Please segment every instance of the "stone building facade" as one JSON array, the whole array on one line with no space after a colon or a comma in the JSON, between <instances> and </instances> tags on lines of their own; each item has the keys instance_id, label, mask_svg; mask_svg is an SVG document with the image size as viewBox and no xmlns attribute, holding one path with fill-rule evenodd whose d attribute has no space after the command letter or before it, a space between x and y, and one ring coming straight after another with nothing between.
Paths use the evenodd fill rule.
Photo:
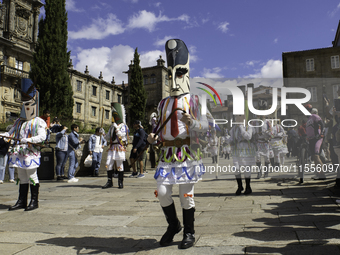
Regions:
<instances>
[{"instance_id":1,"label":"stone building facade","mask_svg":"<svg viewBox=\"0 0 340 255\"><path fill-rule=\"evenodd\" d=\"M0 63L1 67L0 88L0 122L4 122L17 117L21 109L21 98L19 90L21 86L21 78L29 78L30 64L33 58L33 52L37 41L38 29L38 23L40 8L44 5L38 0L3 0L0 4Z\"/></svg>"},{"instance_id":2,"label":"stone building facade","mask_svg":"<svg viewBox=\"0 0 340 255\"><path fill-rule=\"evenodd\" d=\"M17 118L21 110L21 97L20 92L22 78L29 78L30 64L33 59L33 54L37 41L40 9L44 4L38 0L4 0L0 4L0 63L1 67L0 80L0 122L6 122ZM68 70L74 95L74 106L73 113L74 121L80 122L88 129L100 126L103 122L103 126L111 124L111 102L123 102L127 90L125 85L115 85L114 78L111 83L104 81L101 73L98 78L91 76L86 68L84 73L74 70L72 67Z\"/></svg>"},{"instance_id":3,"label":"stone building facade","mask_svg":"<svg viewBox=\"0 0 340 255\"><path fill-rule=\"evenodd\" d=\"M323 115L324 111L324 97L328 97L333 105L333 99L337 98L337 92L340 87L340 67L339 63L340 49L339 34L340 36L340 22L339 22L334 41L332 43L332 47L323 48L291 52L282 52L284 87L300 87L308 89L311 93L311 99L309 102L314 107L318 109L319 115ZM288 106L288 113L290 117L297 120L300 122L305 118L301 111L294 106ZM290 94L290 98L299 98L299 95L294 95Z\"/></svg>"},{"instance_id":4,"label":"stone building facade","mask_svg":"<svg viewBox=\"0 0 340 255\"><path fill-rule=\"evenodd\" d=\"M147 94L147 99L145 115L145 119L148 120L152 112L156 112L158 104L162 99L170 95L170 91L167 68L165 66L165 62L161 55L157 61L157 65L155 66L142 68L144 86ZM124 72L128 74L128 84L130 84L131 68L133 67L132 62L129 66L129 70ZM127 97L126 105L127 111L129 106L129 97ZM127 117L128 124L130 125L133 120L129 120ZM129 91L128 89L127 95L129 95Z\"/></svg>"},{"instance_id":5,"label":"stone building facade","mask_svg":"<svg viewBox=\"0 0 340 255\"><path fill-rule=\"evenodd\" d=\"M127 89L125 85L115 85L114 77L110 83L105 81L104 82L101 71L98 78L91 76L87 66L83 73L73 69L72 66L69 70L70 79L73 90L74 105L73 114L74 121L79 122L87 129L95 128L102 125L104 126L111 125L111 103L114 102L124 103L124 99Z\"/></svg>"}]
</instances>

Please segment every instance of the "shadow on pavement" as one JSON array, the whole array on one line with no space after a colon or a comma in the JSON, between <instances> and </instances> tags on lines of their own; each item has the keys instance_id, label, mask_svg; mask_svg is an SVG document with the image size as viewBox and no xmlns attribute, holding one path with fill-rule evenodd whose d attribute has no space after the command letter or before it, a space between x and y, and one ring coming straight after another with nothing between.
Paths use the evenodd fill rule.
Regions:
<instances>
[{"instance_id":1,"label":"shadow on pavement","mask_svg":"<svg viewBox=\"0 0 340 255\"><path fill-rule=\"evenodd\" d=\"M75 238L77 237L54 238L37 241L37 243L44 244L53 245L63 247L72 247L76 250L78 254L86 248L86 254L97 254L105 252L109 254L121 254L133 252L146 251L161 248L158 241L155 239L140 239L138 240L130 238L120 237L106 237L108 238L100 237L93 237L89 236L87 237L83 237Z\"/></svg>"},{"instance_id":2,"label":"shadow on pavement","mask_svg":"<svg viewBox=\"0 0 340 255\"><path fill-rule=\"evenodd\" d=\"M340 195L340 190L326 187L327 181L319 182L307 183L301 186L282 186L281 195L271 193L271 198L283 198L282 202L275 202L271 203L270 198L263 209L264 213L269 213L278 217L279 221L275 218L253 218L254 226L246 226L243 232L239 232L232 234L235 236L265 242L260 246L253 245L245 247L247 254L269 254L273 253L278 254L340 254L340 248L332 240L336 240L340 235L340 215L335 214L340 211L335 201L335 197ZM279 245L279 241L293 241L287 245L285 244ZM262 192L255 192L250 195L263 196ZM266 226L257 226L257 223L262 223ZM272 245L267 244L271 242L276 242ZM253 189L256 190L256 183ZM298 238L299 242L295 242Z\"/></svg>"}]
</instances>

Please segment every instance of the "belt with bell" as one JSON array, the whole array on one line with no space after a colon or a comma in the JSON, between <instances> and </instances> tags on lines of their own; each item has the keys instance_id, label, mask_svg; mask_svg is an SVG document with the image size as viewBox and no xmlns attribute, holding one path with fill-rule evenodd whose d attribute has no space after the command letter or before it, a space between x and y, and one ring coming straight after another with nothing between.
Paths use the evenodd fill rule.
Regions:
<instances>
[{"instance_id":1,"label":"belt with bell","mask_svg":"<svg viewBox=\"0 0 340 255\"><path fill-rule=\"evenodd\" d=\"M184 145L190 145L190 137L188 137L184 139L178 138L173 139L175 140L164 140L162 144L164 145L162 146L174 146L178 148L183 146Z\"/></svg>"}]
</instances>

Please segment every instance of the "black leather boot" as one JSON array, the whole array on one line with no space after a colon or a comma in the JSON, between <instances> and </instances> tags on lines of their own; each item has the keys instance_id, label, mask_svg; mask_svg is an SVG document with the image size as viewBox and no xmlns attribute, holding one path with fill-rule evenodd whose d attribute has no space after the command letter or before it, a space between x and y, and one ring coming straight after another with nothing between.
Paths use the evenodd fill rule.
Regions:
<instances>
[{"instance_id":1,"label":"black leather boot","mask_svg":"<svg viewBox=\"0 0 340 255\"><path fill-rule=\"evenodd\" d=\"M246 195L253 193L252 192L252 190L250 186L250 182L251 178L249 177L250 178L245 178L246 185L246 189L244 193Z\"/></svg>"},{"instance_id":2,"label":"black leather boot","mask_svg":"<svg viewBox=\"0 0 340 255\"><path fill-rule=\"evenodd\" d=\"M102 185L102 189L106 189L112 187L113 187L112 177L114 170L110 170L106 172L108 173L107 174L108 178L107 182L103 187Z\"/></svg>"},{"instance_id":3,"label":"black leather boot","mask_svg":"<svg viewBox=\"0 0 340 255\"><path fill-rule=\"evenodd\" d=\"M124 172L123 171L119 171L118 174L118 188L121 189L123 188Z\"/></svg>"},{"instance_id":4,"label":"black leather boot","mask_svg":"<svg viewBox=\"0 0 340 255\"><path fill-rule=\"evenodd\" d=\"M17 201L15 205L10 207L9 210L10 211L12 210L25 209L27 205L27 198L29 186L29 184L20 184L19 187L19 196Z\"/></svg>"},{"instance_id":5,"label":"black leather boot","mask_svg":"<svg viewBox=\"0 0 340 255\"><path fill-rule=\"evenodd\" d=\"M237 175L235 175L237 181L238 187L238 188L235 194L238 195L240 195L243 190L243 188L241 174Z\"/></svg>"},{"instance_id":6,"label":"black leather boot","mask_svg":"<svg viewBox=\"0 0 340 255\"><path fill-rule=\"evenodd\" d=\"M187 210L185 209L183 209L183 222L184 228L183 239L180 244L179 248L181 249L185 249L189 248L193 246L195 242L195 237L194 232L195 234L194 227L194 216L195 208L191 208Z\"/></svg>"},{"instance_id":7,"label":"black leather boot","mask_svg":"<svg viewBox=\"0 0 340 255\"><path fill-rule=\"evenodd\" d=\"M40 184L38 183L34 185L32 184L30 185L31 195L31 200L29 204L26 208L25 211L30 211L38 208L38 197Z\"/></svg>"},{"instance_id":8,"label":"black leather boot","mask_svg":"<svg viewBox=\"0 0 340 255\"><path fill-rule=\"evenodd\" d=\"M172 243L174 235L180 232L182 228L179 220L178 219L174 204L174 203L169 206L165 207L162 207L164 213L167 221L168 222L168 226L167 230L162 237L160 241L160 245L162 246L166 246Z\"/></svg>"}]
</instances>

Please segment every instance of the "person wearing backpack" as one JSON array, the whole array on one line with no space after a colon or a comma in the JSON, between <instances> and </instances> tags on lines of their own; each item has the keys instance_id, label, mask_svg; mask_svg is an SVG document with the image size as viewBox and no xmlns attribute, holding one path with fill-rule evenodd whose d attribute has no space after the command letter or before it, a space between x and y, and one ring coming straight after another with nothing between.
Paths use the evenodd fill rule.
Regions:
<instances>
[{"instance_id":1,"label":"person wearing backpack","mask_svg":"<svg viewBox=\"0 0 340 255\"><path fill-rule=\"evenodd\" d=\"M145 177L143 171L144 165L143 161L144 162L146 155L146 151L145 151L140 155L138 154L140 154L147 143L147 135L141 124L140 120L136 120L133 125L133 126L135 130L133 138L133 147L130 156L130 162L132 159L133 163L132 165L133 171L133 172L130 176L130 177L134 177L141 178ZM136 162L137 160L140 166L140 174L138 175L136 168Z\"/></svg>"}]
</instances>

